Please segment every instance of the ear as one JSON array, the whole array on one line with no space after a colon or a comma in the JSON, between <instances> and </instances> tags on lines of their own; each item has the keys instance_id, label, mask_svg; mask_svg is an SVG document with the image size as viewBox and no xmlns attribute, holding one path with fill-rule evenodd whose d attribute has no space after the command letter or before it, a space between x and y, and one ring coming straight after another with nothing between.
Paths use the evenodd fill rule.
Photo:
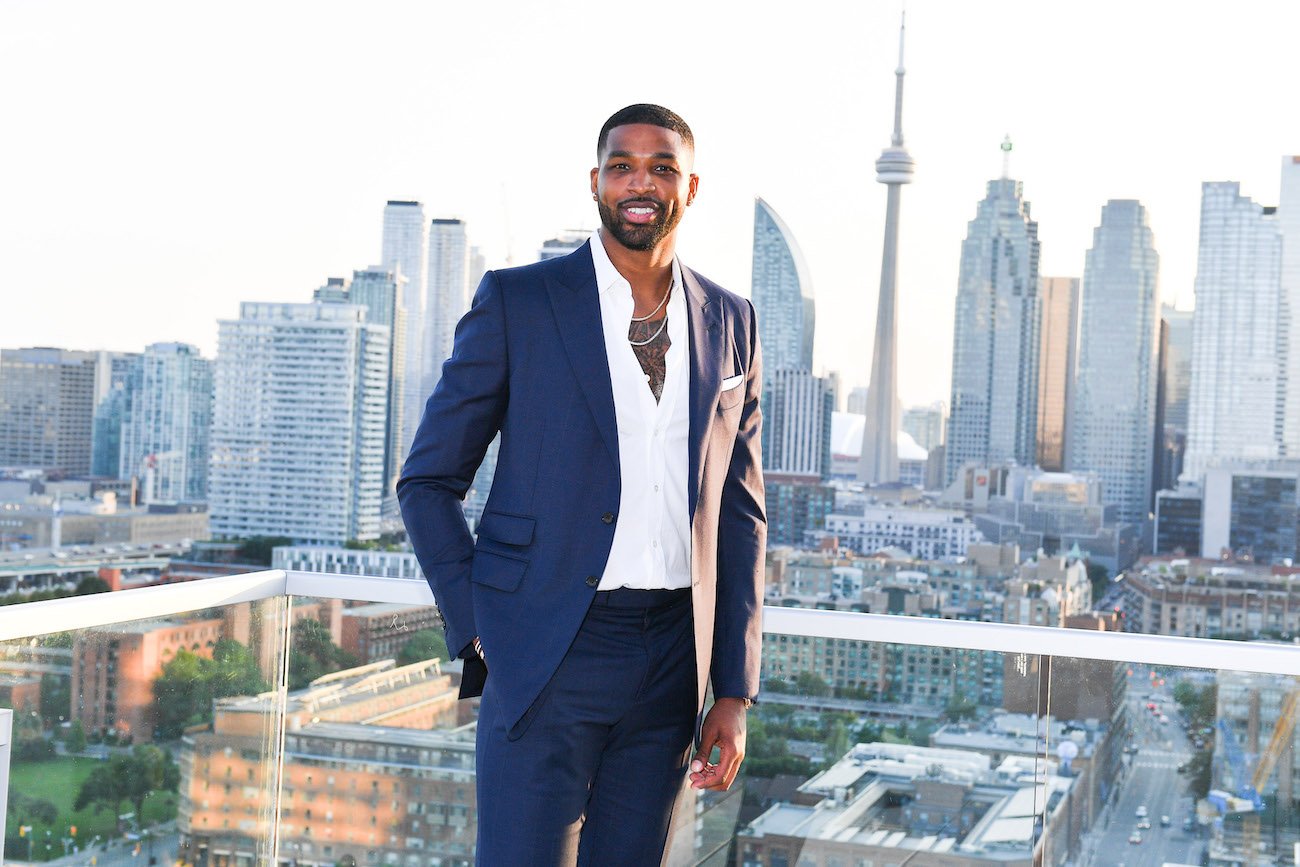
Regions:
<instances>
[{"instance_id":1,"label":"ear","mask_svg":"<svg viewBox=\"0 0 1300 867\"><path fill-rule=\"evenodd\" d=\"M598 194L598 188L599 168L592 168L590 172L590 182L591 192L595 198Z\"/></svg>"},{"instance_id":2,"label":"ear","mask_svg":"<svg viewBox=\"0 0 1300 867\"><path fill-rule=\"evenodd\" d=\"M698 192L699 184L699 176L693 173L689 176L689 186L687 200L687 206L691 205Z\"/></svg>"}]
</instances>

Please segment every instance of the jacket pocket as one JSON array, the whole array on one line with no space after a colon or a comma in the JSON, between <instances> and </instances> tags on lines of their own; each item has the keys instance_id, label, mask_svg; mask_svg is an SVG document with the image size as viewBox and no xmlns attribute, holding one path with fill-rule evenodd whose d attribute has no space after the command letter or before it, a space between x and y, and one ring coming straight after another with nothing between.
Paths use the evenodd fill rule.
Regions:
<instances>
[{"instance_id":1,"label":"jacket pocket","mask_svg":"<svg viewBox=\"0 0 1300 867\"><path fill-rule=\"evenodd\" d=\"M471 569L471 582L483 585L505 592L512 592L517 589L529 565L528 560L483 549L479 549L474 553Z\"/></svg>"},{"instance_id":2,"label":"jacket pocket","mask_svg":"<svg viewBox=\"0 0 1300 867\"><path fill-rule=\"evenodd\" d=\"M526 546L532 542L535 525L535 518L494 511L485 511L482 515L476 531L478 535L504 544L516 546Z\"/></svg>"}]
</instances>

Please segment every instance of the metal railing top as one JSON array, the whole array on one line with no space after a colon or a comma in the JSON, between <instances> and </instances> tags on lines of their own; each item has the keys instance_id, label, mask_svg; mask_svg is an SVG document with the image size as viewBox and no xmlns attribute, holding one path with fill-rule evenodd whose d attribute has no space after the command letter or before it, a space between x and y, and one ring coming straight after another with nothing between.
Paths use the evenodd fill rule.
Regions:
<instances>
[{"instance_id":1,"label":"metal railing top","mask_svg":"<svg viewBox=\"0 0 1300 867\"><path fill-rule=\"evenodd\" d=\"M1110 632L769 606L764 610L764 629L766 633L1101 660L1157 665L1256 672L1300 676L1300 647L1294 645ZM187 612L285 596L332 598L354 601L432 604L432 593L422 580L268 570L180 583L0 607L0 641L13 641L61 632L178 615Z\"/></svg>"}]
</instances>

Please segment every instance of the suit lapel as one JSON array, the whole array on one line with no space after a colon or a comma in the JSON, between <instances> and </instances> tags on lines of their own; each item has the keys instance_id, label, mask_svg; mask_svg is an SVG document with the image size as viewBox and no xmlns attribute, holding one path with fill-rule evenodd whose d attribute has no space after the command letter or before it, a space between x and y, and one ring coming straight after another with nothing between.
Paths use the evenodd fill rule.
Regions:
<instances>
[{"instance_id":1,"label":"suit lapel","mask_svg":"<svg viewBox=\"0 0 1300 867\"><path fill-rule=\"evenodd\" d=\"M575 376L588 403L603 441L616 467L619 463L616 419L609 364L606 350L592 255L588 242L565 258L559 279L548 277L546 281L550 300L558 329Z\"/></svg>"},{"instance_id":2,"label":"suit lapel","mask_svg":"<svg viewBox=\"0 0 1300 867\"><path fill-rule=\"evenodd\" d=\"M692 270L682 267L690 328L689 473L689 487L688 491L690 516L693 520L701 486L708 433L720 392L722 364L724 360L725 342L723 334L721 304L704 289Z\"/></svg>"}]
</instances>

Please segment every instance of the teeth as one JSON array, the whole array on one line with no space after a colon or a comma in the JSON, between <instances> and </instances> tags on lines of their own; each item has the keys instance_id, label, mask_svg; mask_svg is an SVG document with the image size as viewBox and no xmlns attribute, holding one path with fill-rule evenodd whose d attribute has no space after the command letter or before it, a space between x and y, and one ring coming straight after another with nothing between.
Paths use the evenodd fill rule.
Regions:
<instances>
[{"instance_id":1,"label":"teeth","mask_svg":"<svg viewBox=\"0 0 1300 867\"><path fill-rule=\"evenodd\" d=\"M631 213L640 215L653 213L653 209L644 207L640 208L633 207L635 208L628 208L628 211Z\"/></svg>"}]
</instances>

